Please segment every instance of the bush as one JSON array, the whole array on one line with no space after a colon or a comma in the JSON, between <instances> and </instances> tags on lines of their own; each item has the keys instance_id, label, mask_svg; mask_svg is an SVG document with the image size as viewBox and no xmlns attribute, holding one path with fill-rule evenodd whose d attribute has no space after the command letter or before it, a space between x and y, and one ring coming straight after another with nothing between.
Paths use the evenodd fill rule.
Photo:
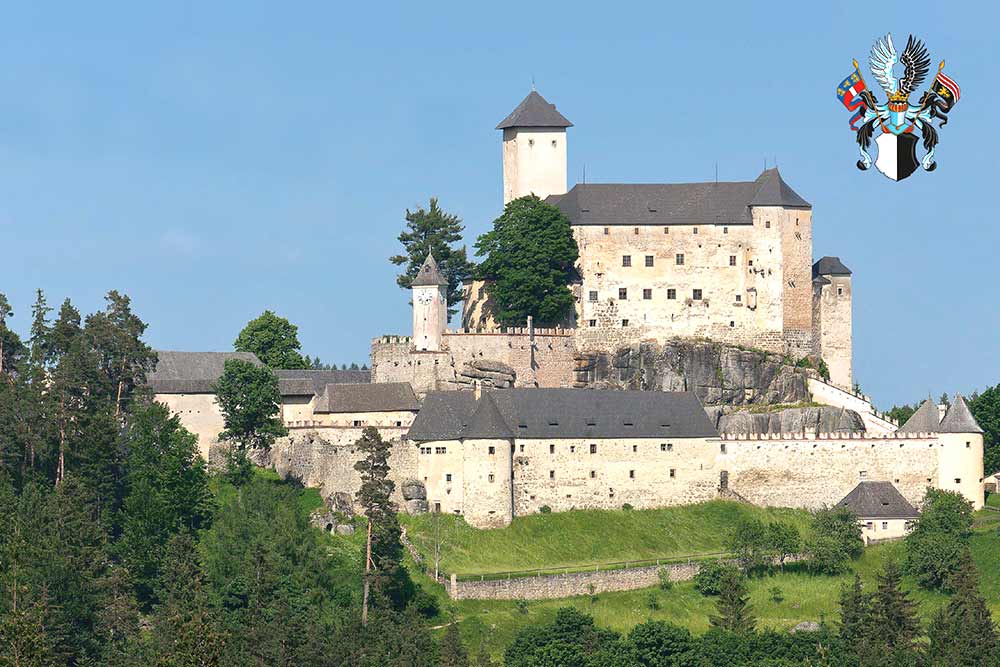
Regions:
<instances>
[{"instance_id":1,"label":"bush","mask_svg":"<svg viewBox=\"0 0 1000 667\"><path fill-rule=\"evenodd\" d=\"M905 571L915 577L920 586L927 589L945 589L953 574L957 572L968 547L968 540L972 524L972 506L962 495L954 492L934 489L928 489L923 501L921 515L915 522L912 530L905 540L906 548Z\"/></svg>"},{"instance_id":2,"label":"bush","mask_svg":"<svg viewBox=\"0 0 1000 667\"><path fill-rule=\"evenodd\" d=\"M655 591L648 591L647 598L646 602L649 609L654 610L658 610L660 606L658 596Z\"/></svg>"},{"instance_id":3,"label":"bush","mask_svg":"<svg viewBox=\"0 0 1000 667\"><path fill-rule=\"evenodd\" d=\"M515 610L522 615L527 615L529 612L529 604L527 600L521 599L515 600Z\"/></svg>"},{"instance_id":4,"label":"bush","mask_svg":"<svg viewBox=\"0 0 1000 667\"><path fill-rule=\"evenodd\" d=\"M670 570L665 567L661 567L658 571L659 586L661 590L668 591L673 588L673 582L670 577Z\"/></svg>"},{"instance_id":5,"label":"bush","mask_svg":"<svg viewBox=\"0 0 1000 667\"><path fill-rule=\"evenodd\" d=\"M539 508L539 512L543 514L548 514L552 512L552 511L551 507L547 505L544 505Z\"/></svg>"},{"instance_id":6,"label":"bush","mask_svg":"<svg viewBox=\"0 0 1000 667\"><path fill-rule=\"evenodd\" d=\"M695 589L703 595L708 596L718 595L721 589L722 583L727 576L731 576L735 573L738 577L739 571L735 566L719 561L709 561L701 565L698 572L694 578L694 583Z\"/></svg>"},{"instance_id":7,"label":"bush","mask_svg":"<svg viewBox=\"0 0 1000 667\"><path fill-rule=\"evenodd\" d=\"M416 591L412 598L410 603L418 613L427 618L431 618L437 615L440 611L440 606L437 598L418 586Z\"/></svg>"},{"instance_id":8,"label":"bush","mask_svg":"<svg viewBox=\"0 0 1000 667\"><path fill-rule=\"evenodd\" d=\"M863 552L864 545L861 536L861 530L856 515L845 507L835 507L821 509L814 515L812 528L813 536L806 546L810 561L810 568L817 572L827 574L839 574L845 570L849 561L860 557Z\"/></svg>"},{"instance_id":9,"label":"bush","mask_svg":"<svg viewBox=\"0 0 1000 667\"><path fill-rule=\"evenodd\" d=\"M784 596L783 591L780 587L774 585L769 591L771 600L776 603L780 603L784 600Z\"/></svg>"},{"instance_id":10,"label":"bush","mask_svg":"<svg viewBox=\"0 0 1000 667\"><path fill-rule=\"evenodd\" d=\"M622 507L623 510L627 512L633 510L634 508L631 504L627 503L624 503Z\"/></svg>"}]
</instances>

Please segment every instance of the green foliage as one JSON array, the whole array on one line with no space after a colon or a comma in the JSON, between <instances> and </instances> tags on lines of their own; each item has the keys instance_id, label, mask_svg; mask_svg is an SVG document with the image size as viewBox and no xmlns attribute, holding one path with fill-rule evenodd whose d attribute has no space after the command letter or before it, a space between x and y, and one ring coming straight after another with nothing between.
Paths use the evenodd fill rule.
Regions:
<instances>
[{"instance_id":1,"label":"green foliage","mask_svg":"<svg viewBox=\"0 0 1000 667\"><path fill-rule=\"evenodd\" d=\"M621 643L617 633L597 628L592 618L573 609L567 607L558 610L552 623L530 626L520 633L504 654L504 667L568 667L607 664L596 661L600 655L603 660L608 653L619 649Z\"/></svg>"},{"instance_id":2,"label":"green foliage","mask_svg":"<svg viewBox=\"0 0 1000 667\"><path fill-rule=\"evenodd\" d=\"M984 466L986 474L991 474L1000 471L1000 383L974 396L969 400L968 404L970 411L984 432Z\"/></svg>"},{"instance_id":3,"label":"green foliage","mask_svg":"<svg viewBox=\"0 0 1000 667\"><path fill-rule=\"evenodd\" d=\"M269 449L275 439L288 433L279 419L281 401L278 380L271 369L238 359L228 359L224 365L224 372L214 387L216 398L224 419L225 430L219 434L220 440L229 441L238 452Z\"/></svg>"},{"instance_id":4,"label":"green foliage","mask_svg":"<svg viewBox=\"0 0 1000 667\"><path fill-rule=\"evenodd\" d=\"M823 379L829 382L830 380L830 373L829 368L825 361L820 357L818 367L818 371Z\"/></svg>"},{"instance_id":5,"label":"green foliage","mask_svg":"<svg viewBox=\"0 0 1000 667\"><path fill-rule=\"evenodd\" d=\"M863 551L863 543L857 517L847 508L838 506L833 508L825 508L817 511L813 518L812 535L805 546L809 559L809 566L816 572L827 574L837 574L844 571L850 561L859 558Z\"/></svg>"},{"instance_id":6,"label":"green foliage","mask_svg":"<svg viewBox=\"0 0 1000 667\"><path fill-rule=\"evenodd\" d=\"M267 366L274 369L299 369L308 367L300 353L301 346L297 335L298 327L269 310L265 310L261 315L247 323L234 342L234 350L252 353Z\"/></svg>"},{"instance_id":7,"label":"green foliage","mask_svg":"<svg viewBox=\"0 0 1000 667\"><path fill-rule=\"evenodd\" d=\"M404 253L389 258L394 265L406 265L404 272L397 276L397 284L404 289L409 289L428 255L433 255L443 276L448 281L447 302L449 307L453 306L463 299L462 284L472 276L474 264L468 260L465 247L458 248L453 246L462 241L463 224L458 216L444 212L439 206L437 198L431 198L428 209L419 206L414 212L407 209L405 216L406 228L397 238L404 247ZM449 308L450 316L457 312L453 308Z\"/></svg>"},{"instance_id":8,"label":"green foliage","mask_svg":"<svg viewBox=\"0 0 1000 667\"><path fill-rule=\"evenodd\" d=\"M905 568L907 573L915 577L920 586L930 589L946 588L952 576L957 573L965 558L972 526L972 505L960 493L929 488L924 498L920 516L914 523L912 530L905 538L906 552Z\"/></svg>"},{"instance_id":9,"label":"green foliage","mask_svg":"<svg viewBox=\"0 0 1000 667\"><path fill-rule=\"evenodd\" d=\"M860 575L855 574L853 584L849 586L843 586L840 595L840 608L841 618L839 635L845 646L852 648L852 653L861 642L865 632L865 624L870 614L871 608L871 596L865 592Z\"/></svg>"},{"instance_id":10,"label":"green foliage","mask_svg":"<svg viewBox=\"0 0 1000 667\"><path fill-rule=\"evenodd\" d=\"M515 606L518 613L522 615L527 615L529 612L529 604L527 600L521 599L515 601Z\"/></svg>"},{"instance_id":11,"label":"green foliage","mask_svg":"<svg viewBox=\"0 0 1000 667\"><path fill-rule=\"evenodd\" d=\"M786 558L798 552L801 547L801 539L797 528L792 524L781 522L766 523L759 519L754 518L739 522L732 533L729 544L729 548L745 574L760 573L771 569L776 559L782 568Z\"/></svg>"},{"instance_id":12,"label":"green foliage","mask_svg":"<svg viewBox=\"0 0 1000 667\"><path fill-rule=\"evenodd\" d=\"M985 600L979 590L977 570L969 555L965 553L958 568L952 577L948 587L956 592L933 618L928 631L929 645L927 652L931 665L988 665L995 660L998 644L996 628Z\"/></svg>"},{"instance_id":13,"label":"green foliage","mask_svg":"<svg viewBox=\"0 0 1000 667\"><path fill-rule=\"evenodd\" d=\"M918 664L920 652L917 640L921 629L915 603L901 587L901 572L891 560L877 579L876 589L871 598L870 608L863 622L858 654L862 667L874 667L888 664L900 666Z\"/></svg>"},{"instance_id":14,"label":"green foliage","mask_svg":"<svg viewBox=\"0 0 1000 667\"><path fill-rule=\"evenodd\" d=\"M648 621L634 627L628 636L628 641L632 648L632 654L636 665L643 667L668 667L684 664L682 658L690 655L696 643L688 630L662 621Z\"/></svg>"},{"instance_id":15,"label":"green foliage","mask_svg":"<svg viewBox=\"0 0 1000 667\"><path fill-rule=\"evenodd\" d=\"M712 596L720 594L726 580L740 573L735 566L719 561L709 561L701 564L694 578L694 588L704 596Z\"/></svg>"},{"instance_id":16,"label":"green foliage","mask_svg":"<svg viewBox=\"0 0 1000 667\"><path fill-rule=\"evenodd\" d=\"M659 595L654 591L651 590L647 592L646 601L646 606L652 610L656 610L660 608Z\"/></svg>"},{"instance_id":17,"label":"green foliage","mask_svg":"<svg viewBox=\"0 0 1000 667\"><path fill-rule=\"evenodd\" d=\"M574 300L569 286L579 252L568 220L557 207L542 202L538 197L532 195L513 200L506 205L503 214L494 220L492 230L481 236L476 243L477 255L484 258L476 271L476 277L487 281L487 289L495 307L494 316L499 323L508 326L524 326L528 316L533 316L538 325L554 325L560 322L572 311Z\"/></svg>"},{"instance_id":18,"label":"green foliage","mask_svg":"<svg viewBox=\"0 0 1000 667\"><path fill-rule=\"evenodd\" d=\"M893 407L887 412L887 416L901 426L914 414L919 406L904 405L900 406L893 405Z\"/></svg>"},{"instance_id":19,"label":"green foliage","mask_svg":"<svg viewBox=\"0 0 1000 667\"><path fill-rule=\"evenodd\" d=\"M462 642L457 623L452 622L446 630L440 648L440 659L438 663L439 667L469 667L470 664L468 654Z\"/></svg>"},{"instance_id":20,"label":"green foliage","mask_svg":"<svg viewBox=\"0 0 1000 667\"><path fill-rule=\"evenodd\" d=\"M774 586L769 589L770 599L774 602L779 604L784 601L785 598L783 590L778 586Z\"/></svg>"},{"instance_id":21,"label":"green foliage","mask_svg":"<svg viewBox=\"0 0 1000 667\"><path fill-rule=\"evenodd\" d=\"M723 574L719 582L719 591L716 603L717 609L717 615L710 617L710 623L713 627L730 632L739 633L753 632L756 624L752 607L749 603L749 594L744 577L738 573L729 570Z\"/></svg>"},{"instance_id":22,"label":"green foliage","mask_svg":"<svg viewBox=\"0 0 1000 667\"><path fill-rule=\"evenodd\" d=\"M551 507L547 505L543 505L539 508L539 512L542 514L550 514L552 511Z\"/></svg>"},{"instance_id":23,"label":"green foliage","mask_svg":"<svg viewBox=\"0 0 1000 667\"><path fill-rule=\"evenodd\" d=\"M622 506L622 510L628 512L633 510L635 508L630 504L625 502Z\"/></svg>"},{"instance_id":24,"label":"green foliage","mask_svg":"<svg viewBox=\"0 0 1000 667\"><path fill-rule=\"evenodd\" d=\"M659 582L659 587L661 590L668 591L673 588L673 582L671 578L671 574L669 569L665 567L658 568L657 574Z\"/></svg>"}]
</instances>

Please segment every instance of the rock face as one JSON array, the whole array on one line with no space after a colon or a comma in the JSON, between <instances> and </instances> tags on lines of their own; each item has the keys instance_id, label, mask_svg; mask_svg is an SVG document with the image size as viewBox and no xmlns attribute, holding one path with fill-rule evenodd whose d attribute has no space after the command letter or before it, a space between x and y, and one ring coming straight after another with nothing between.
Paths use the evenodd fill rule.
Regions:
<instances>
[{"instance_id":1,"label":"rock face","mask_svg":"<svg viewBox=\"0 0 1000 667\"><path fill-rule=\"evenodd\" d=\"M675 340L664 343L646 342L621 348L613 354L598 352L578 354L575 361L575 387L585 387L694 392L705 405L791 404L809 401L807 380L815 371L786 364L779 355L747 350L712 342Z\"/></svg>"},{"instance_id":2,"label":"rock face","mask_svg":"<svg viewBox=\"0 0 1000 667\"><path fill-rule=\"evenodd\" d=\"M510 388L514 386L516 378L516 372L511 366L499 361L487 359L477 359L464 363L453 382L459 386L466 385L470 386L478 382L484 387L493 388Z\"/></svg>"},{"instance_id":3,"label":"rock face","mask_svg":"<svg viewBox=\"0 0 1000 667\"><path fill-rule=\"evenodd\" d=\"M720 406L705 408L721 434L764 434L816 432L865 432L865 426L859 414L851 410L829 406L793 408L764 412L752 412L748 410L733 411Z\"/></svg>"}]
</instances>

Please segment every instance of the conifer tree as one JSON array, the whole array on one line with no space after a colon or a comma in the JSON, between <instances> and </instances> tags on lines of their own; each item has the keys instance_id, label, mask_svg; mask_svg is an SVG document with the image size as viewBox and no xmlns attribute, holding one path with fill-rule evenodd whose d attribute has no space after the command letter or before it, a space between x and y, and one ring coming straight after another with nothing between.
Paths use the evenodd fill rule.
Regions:
<instances>
[{"instance_id":1,"label":"conifer tree","mask_svg":"<svg viewBox=\"0 0 1000 667\"><path fill-rule=\"evenodd\" d=\"M985 600L978 589L978 573L967 549L962 556L959 567L948 587L955 592L948 601L937 613L933 619L928 632L929 640L928 657L931 667L976 667L990 664L997 654L998 640L996 628Z\"/></svg>"},{"instance_id":2,"label":"conifer tree","mask_svg":"<svg viewBox=\"0 0 1000 667\"><path fill-rule=\"evenodd\" d=\"M897 563L890 561L877 578L877 585L871 600L871 610L867 617L864 630L864 640L859 652L861 667L883 667L887 665L912 665L919 659L920 653L916 640L920 632L920 625L915 604L901 587L901 573Z\"/></svg>"},{"instance_id":3,"label":"conifer tree","mask_svg":"<svg viewBox=\"0 0 1000 667\"><path fill-rule=\"evenodd\" d=\"M455 313L454 305L462 300L462 283L471 277L474 264L468 260L465 246L458 248L453 246L462 240L463 224L458 216L444 212L439 206L437 198L431 198L428 209L419 206L414 212L407 209L405 216L406 228L397 238L404 247L404 253L390 257L390 262L396 265L405 265L404 272L397 276L397 284L408 291L429 253L433 255L443 276L448 281L447 300L450 316Z\"/></svg>"},{"instance_id":4,"label":"conifer tree","mask_svg":"<svg viewBox=\"0 0 1000 667\"><path fill-rule=\"evenodd\" d=\"M5 341L9 331L7 325L7 318L13 316L13 311L5 294L0 293L0 380L12 370L8 357L10 353L9 349L5 350Z\"/></svg>"},{"instance_id":5,"label":"conifer tree","mask_svg":"<svg viewBox=\"0 0 1000 667\"><path fill-rule=\"evenodd\" d=\"M720 584L720 591L716 603L718 615L710 617L710 623L713 627L736 633L748 633L753 631L756 624L752 608L749 603L749 596L744 577L737 573L727 572Z\"/></svg>"},{"instance_id":6,"label":"conifer tree","mask_svg":"<svg viewBox=\"0 0 1000 667\"><path fill-rule=\"evenodd\" d=\"M440 659L439 663L440 667L469 667L470 665L468 654L462 642L457 622L452 622L447 628L441 644L440 653Z\"/></svg>"},{"instance_id":7,"label":"conifer tree","mask_svg":"<svg viewBox=\"0 0 1000 667\"><path fill-rule=\"evenodd\" d=\"M841 621L839 636L846 647L855 647L863 640L866 622L870 613L871 597L864 590L860 575L856 574L852 586L842 586L840 597Z\"/></svg>"}]
</instances>

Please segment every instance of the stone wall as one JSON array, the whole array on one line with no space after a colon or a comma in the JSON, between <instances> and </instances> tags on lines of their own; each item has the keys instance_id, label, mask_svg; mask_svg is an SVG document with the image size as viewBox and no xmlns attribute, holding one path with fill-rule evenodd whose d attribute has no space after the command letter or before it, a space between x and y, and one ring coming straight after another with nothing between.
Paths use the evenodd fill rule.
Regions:
<instances>
[{"instance_id":1,"label":"stone wall","mask_svg":"<svg viewBox=\"0 0 1000 667\"><path fill-rule=\"evenodd\" d=\"M814 326L816 332L818 352L829 368L831 381L838 386L849 389L853 386L852 339L852 285L850 276L826 276L830 283L818 287L814 296L816 319Z\"/></svg>"},{"instance_id":2,"label":"stone wall","mask_svg":"<svg viewBox=\"0 0 1000 667\"><path fill-rule=\"evenodd\" d=\"M224 428L224 420L214 393L202 394L155 394L154 400L167 406L172 413L179 416L184 427L198 437L198 452L207 461L213 461L219 458L219 446L218 435Z\"/></svg>"}]
</instances>

